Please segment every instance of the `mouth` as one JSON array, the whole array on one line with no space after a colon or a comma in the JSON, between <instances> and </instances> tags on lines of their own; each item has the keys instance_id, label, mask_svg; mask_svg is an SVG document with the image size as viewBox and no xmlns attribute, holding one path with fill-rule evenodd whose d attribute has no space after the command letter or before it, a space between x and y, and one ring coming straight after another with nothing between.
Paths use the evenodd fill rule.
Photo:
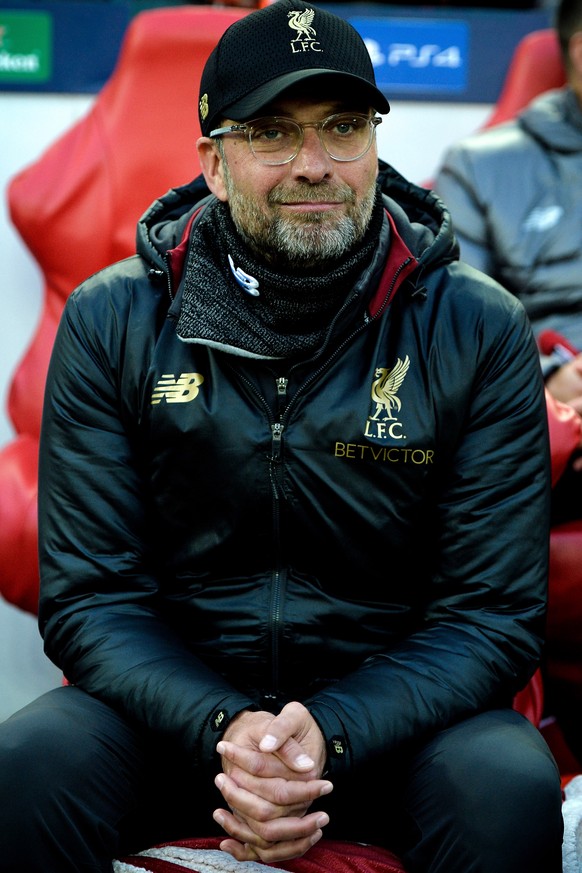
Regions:
<instances>
[{"instance_id":1,"label":"mouth","mask_svg":"<svg viewBox=\"0 0 582 873\"><path fill-rule=\"evenodd\" d=\"M319 185L312 188L305 186L287 186L271 192L270 198L271 204L287 210L302 212L322 212L344 208L351 201L350 191L325 185Z\"/></svg>"},{"instance_id":2,"label":"mouth","mask_svg":"<svg viewBox=\"0 0 582 873\"><path fill-rule=\"evenodd\" d=\"M280 208L293 212L325 212L339 209L344 205L343 201L337 201L321 200L315 201L311 200L303 201L287 201L279 203Z\"/></svg>"}]
</instances>

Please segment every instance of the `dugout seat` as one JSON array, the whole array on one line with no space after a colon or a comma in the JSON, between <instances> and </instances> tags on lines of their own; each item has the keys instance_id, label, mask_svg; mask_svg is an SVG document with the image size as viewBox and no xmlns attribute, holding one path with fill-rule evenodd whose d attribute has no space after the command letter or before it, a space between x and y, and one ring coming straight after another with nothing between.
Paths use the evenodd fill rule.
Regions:
<instances>
[{"instance_id":1,"label":"dugout seat","mask_svg":"<svg viewBox=\"0 0 582 873\"><path fill-rule=\"evenodd\" d=\"M518 42L511 59L498 100L482 127L487 128L511 119L535 97L545 91L563 86L566 81L566 74L562 60L557 35L552 27L529 32Z\"/></svg>"}]
</instances>

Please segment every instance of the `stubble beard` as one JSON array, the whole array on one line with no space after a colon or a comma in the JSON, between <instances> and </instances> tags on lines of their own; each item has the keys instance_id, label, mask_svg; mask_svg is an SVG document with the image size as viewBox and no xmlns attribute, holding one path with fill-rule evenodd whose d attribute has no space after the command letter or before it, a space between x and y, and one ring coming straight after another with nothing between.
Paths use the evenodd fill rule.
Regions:
<instances>
[{"instance_id":1,"label":"stubble beard","mask_svg":"<svg viewBox=\"0 0 582 873\"><path fill-rule=\"evenodd\" d=\"M357 203L355 191L346 185L337 185L332 188L329 184L294 186L279 185L272 189L267 198L268 213L254 200L236 189L225 161L224 176L231 216L238 232L255 254L272 264L282 267L298 267L303 269L336 261L363 239L371 218L375 200L376 188L374 183L364 197ZM281 214L277 207L280 203L297 202L313 202L330 199L339 200L347 204L347 212L312 211L294 214Z\"/></svg>"}]
</instances>

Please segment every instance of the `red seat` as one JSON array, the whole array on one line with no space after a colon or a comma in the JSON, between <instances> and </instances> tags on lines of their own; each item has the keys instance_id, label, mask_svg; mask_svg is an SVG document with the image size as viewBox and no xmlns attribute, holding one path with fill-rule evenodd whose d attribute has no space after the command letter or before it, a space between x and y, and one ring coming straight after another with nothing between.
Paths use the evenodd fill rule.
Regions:
<instances>
[{"instance_id":1,"label":"red seat","mask_svg":"<svg viewBox=\"0 0 582 873\"><path fill-rule=\"evenodd\" d=\"M195 142L200 135L197 110L198 86L205 60L228 25L246 14L248 10L194 7L158 9L141 14L128 27L114 73L99 94L90 112L52 145L38 160L13 178L8 187L8 202L12 221L42 270L45 282L45 304L38 330L17 370L9 393L8 410L17 432L38 436L46 370L57 324L67 295L89 274L134 252L136 223L143 211L162 193L193 178L199 171Z\"/></svg>"},{"instance_id":2,"label":"red seat","mask_svg":"<svg viewBox=\"0 0 582 873\"><path fill-rule=\"evenodd\" d=\"M67 131L32 164L9 181L8 202L11 219L38 265L44 278L44 304L35 335L14 373L8 396L8 412L18 437L0 452L0 592L9 602L35 613L38 596L38 573L33 508L36 509L36 458L46 371L57 327L67 295L89 274L134 252L136 221L155 198L171 187L188 181L200 172L194 143L200 134L196 104L198 84L205 61L227 26L249 10L187 6L178 8L155 9L136 16L127 31L115 70L87 115Z\"/></svg>"},{"instance_id":3,"label":"red seat","mask_svg":"<svg viewBox=\"0 0 582 873\"><path fill-rule=\"evenodd\" d=\"M566 83L566 74L562 60L556 33L551 27L528 33L518 42L510 61L498 99L479 129L483 130L510 120L534 98L545 91L562 86ZM430 179L424 182L424 186L430 188L435 182Z\"/></svg>"},{"instance_id":4,"label":"red seat","mask_svg":"<svg viewBox=\"0 0 582 873\"><path fill-rule=\"evenodd\" d=\"M521 39L513 53L500 95L490 115L482 127L490 127L512 118L535 97L544 91L559 87L566 83L566 75L561 56L557 35L552 27L531 32Z\"/></svg>"}]
</instances>

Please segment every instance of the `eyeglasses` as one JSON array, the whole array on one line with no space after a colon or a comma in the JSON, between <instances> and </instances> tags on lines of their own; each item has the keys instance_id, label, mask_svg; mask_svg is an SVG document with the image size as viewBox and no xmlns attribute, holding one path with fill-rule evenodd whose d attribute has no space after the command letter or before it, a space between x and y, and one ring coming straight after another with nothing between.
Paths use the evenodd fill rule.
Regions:
<instances>
[{"instance_id":1,"label":"eyeglasses","mask_svg":"<svg viewBox=\"0 0 582 873\"><path fill-rule=\"evenodd\" d=\"M240 133L245 134L253 155L263 164L273 166L282 165L292 161L298 154L303 144L305 127L313 127L317 131L321 144L331 158L337 161L354 161L366 154L372 144L375 128L382 122L382 118L353 113L343 113L332 115L318 122L299 123L289 118L275 117L261 118L212 130L209 135L213 138L232 133Z\"/></svg>"}]
</instances>

